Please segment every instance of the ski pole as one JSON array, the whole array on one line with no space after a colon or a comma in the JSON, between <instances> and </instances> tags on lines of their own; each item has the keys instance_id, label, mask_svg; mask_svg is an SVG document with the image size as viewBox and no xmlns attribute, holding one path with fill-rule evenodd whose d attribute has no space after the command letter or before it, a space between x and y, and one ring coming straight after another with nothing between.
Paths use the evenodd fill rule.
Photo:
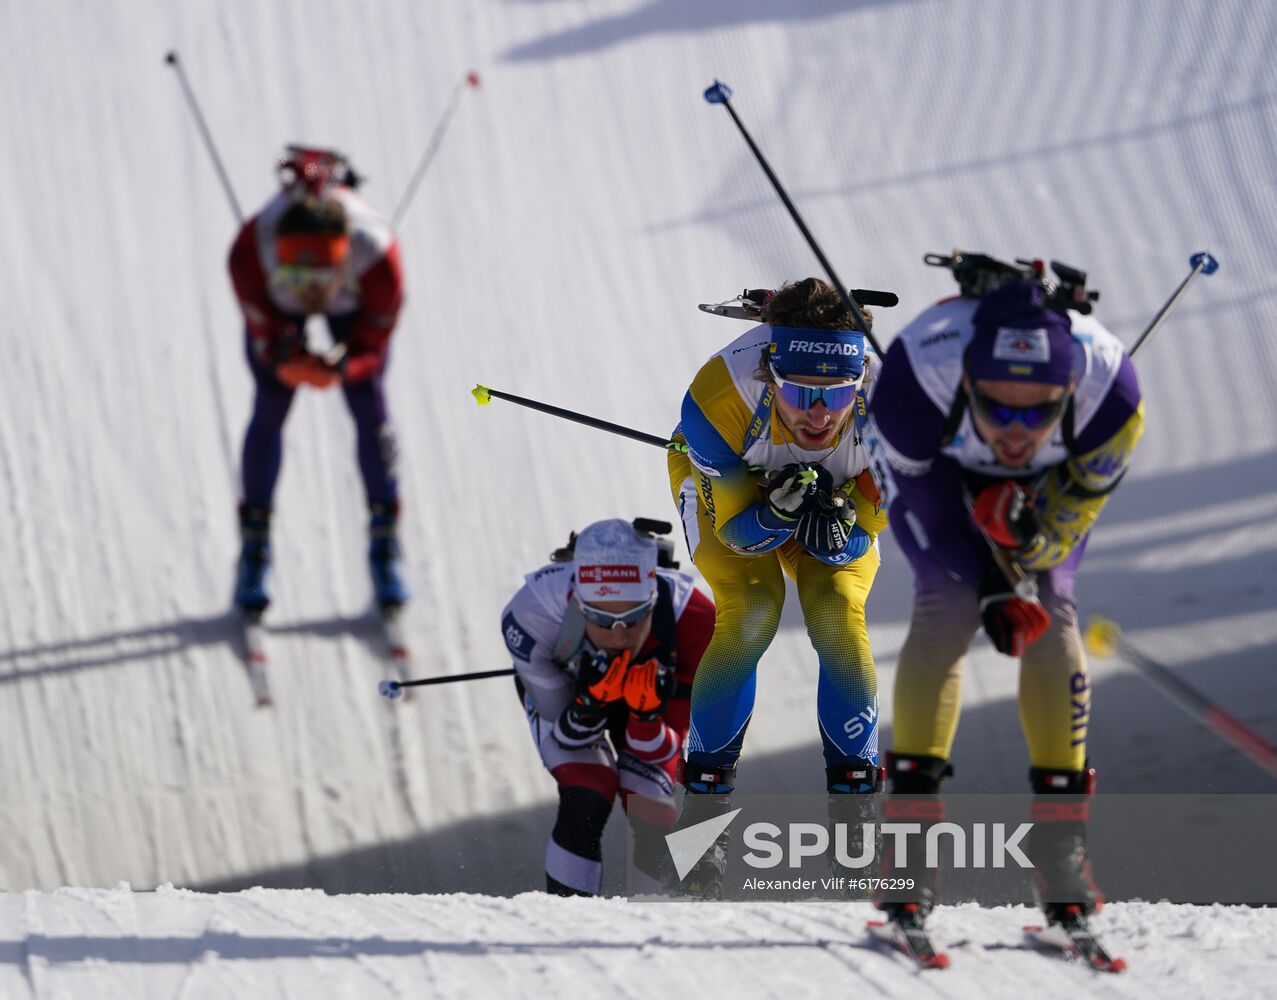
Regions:
<instances>
[{"instance_id":1,"label":"ski pole","mask_svg":"<svg viewBox=\"0 0 1277 1000\"><path fill-rule=\"evenodd\" d=\"M862 311L836 273L765 157L748 131L731 103L732 90L720 81L716 80L704 93L704 99L711 104L720 104L725 107L745 141L809 246L847 307L854 317L857 325L875 352L881 357L885 354L870 329Z\"/></svg>"},{"instance_id":2,"label":"ski pole","mask_svg":"<svg viewBox=\"0 0 1277 1000\"><path fill-rule=\"evenodd\" d=\"M686 451L686 445L681 443L570 410L497 390L477 384L471 392L479 405L488 405L493 397L507 401L617 435L672 451Z\"/></svg>"},{"instance_id":3,"label":"ski pole","mask_svg":"<svg viewBox=\"0 0 1277 1000\"><path fill-rule=\"evenodd\" d=\"M1134 665L1169 699L1189 715L1203 724L1215 735L1232 746L1270 774L1277 778L1277 749L1242 721L1209 699L1206 695L1174 673L1169 667L1142 653L1122 637L1120 628L1114 621L1095 615L1088 621L1084 635L1085 645L1092 655L1107 657L1117 653Z\"/></svg>"},{"instance_id":4,"label":"ski pole","mask_svg":"<svg viewBox=\"0 0 1277 1000\"><path fill-rule=\"evenodd\" d=\"M430 164L437 153L447 128L458 107L461 96L467 88L477 89L480 83L478 74L470 70L455 86L449 103L434 130L416 170L392 218L392 228L397 229L413 197Z\"/></svg>"},{"instance_id":5,"label":"ski pole","mask_svg":"<svg viewBox=\"0 0 1277 1000\"><path fill-rule=\"evenodd\" d=\"M166 53L165 62L175 69L187 103L192 113L214 165L233 212L238 223L243 224L244 217L199 105L175 50Z\"/></svg>"},{"instance_id":6,"label":"ski pole","mask_svg":"<svg viewBox=\"0 0 1277 1000\"><path fill-rule=\"evenodd\" d=\"M384 679L379 684L379 693L386 698L393 699L401 697L404 688L449 684L502 676L513 676L516 672L514 668L480 671L462 674L402 681Z\"/></svg>"},{"instance_id":7,"label":"ski pole","mask_svg":"<svg viewBox=\"0 0 1277 1000\"><path fill-rule=\"evenodd\" d=\"M1160 326L1199 274L1211 275L1219 268L1218 260L1207 250L1193 255L1189 261L1191 270L1164 304L1149 324L1140 335L1130 350L1129 355L1133 359L1142 346Z\"/></svg>"}]
</instances>

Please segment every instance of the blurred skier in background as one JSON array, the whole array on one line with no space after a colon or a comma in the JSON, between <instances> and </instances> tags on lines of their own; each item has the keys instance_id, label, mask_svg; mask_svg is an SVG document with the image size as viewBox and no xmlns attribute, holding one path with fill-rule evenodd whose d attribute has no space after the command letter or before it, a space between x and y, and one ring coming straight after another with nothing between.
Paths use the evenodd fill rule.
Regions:
<instances>
[{"instance_id":1,"label":"blurred skier in background","mask_svg":"<svg viewBox=\"0 0 1277 1000\"><path fill-rule=\"evenodd\" d=\"M865 338L835 288L818 278L808 278L783 287L763 306L763 325L753 327L703 364L686 394L674 440L686 442L687 452L669 454L671 483L693 561L711 587L717 609L714 635L695 680L684 780L686 794L680 828L728 811L746 730L752 714L757 664L779 629L787 575L795 581L808 632L819 661L818 720L824 751L831 821L860 824L879 790L877 677L865 621L865 603L881 560L874 539L885 523L859 426L878 361L866 353ZM709 897L720 895L729 835L726 831L683 883L687 893Z\"/></svg>"},{"instance_id":2,"label":"blurred skier in background","mask_svg":"<svg viewBox=\"0 0 1277 1000\"><path fill-rule=\"evenodd\" d=\"M516 682L538 753L559 787L559 809L546 851L546 891L562 895L595 895L601 891L603 830L618 794L635 833L634 872L655 879L665 850L662 835L674 825L674 785L688 723L690 686L714 626L714 606L672 562L672 546L652 534L672 530L667 522L612 520L593 522L552 557L553 562L526 576L526 582L502 611L501 628L516 670ZM635 883L636 889L656 889L657 883Z\"/></svg>"},{"instance_id":3,"label":"blurred skier in background","mask_svg":"<svg viewBox=\"0 0 1277 1000\"><path fill-rule=\"evenodd\" d=\"M962 666L968 646L981 627L1000 653L1020 658L1020 715L1029 753L1029 778L1035 796L1030 852L1036 866L1034 891L1051 921L1084 918L1099 900L1085 860L1085 817L1095 775L1085 753L1091 690L1075 606L1074 583L1090 529L1124 474L1143 429L1143 409L1135 369L1119 341L1092 316L1085 293L1048 299L1054 288L1014 275L1015 269L978 255L970 262L990 261L986 272L967 271L963 296L943 301L925 311L900 333L887 352L870 412L867 436L894 532L915 573L915 598L908 636L900 654L894 691L893 748L887 756L893 793L931 797L927 820L943 819L943 804L934 797L951 769L949 759L959 716ZM897 918L921 922L935 901L934 873L918 872L920 892L883 896L878 904ZM916 802L908 804L910 819L924 818Z\"/></svg>"},{"instance_id":4,"label":"blurred skier in background","mask_svg":"<svg viewBox=\"0 0 1277 1000\"><path fill-rule=\"evenodd\" d=\"M384 392L388 347L404 298L398 242L389 226L354 190L360 180L343 157L328 151L291 147L279 164L282 190L242 227L230 251L229 272L246 324L246 354L255 385L255 401L242 452L242 498L239 508L241 543L233 602L248 616L257 618L269 603L270 529L274 492L282 458L282 429L296 390L304 385L321 391L339 385L356 424L358 460L370 516L369 564L375 599L385 613L391 613L407 602L397 531L400 503L395 467L396 443ZM323 355L308 349L305 327L307 318L324 315L335 346Z\"/></svg>"}]
</instances>

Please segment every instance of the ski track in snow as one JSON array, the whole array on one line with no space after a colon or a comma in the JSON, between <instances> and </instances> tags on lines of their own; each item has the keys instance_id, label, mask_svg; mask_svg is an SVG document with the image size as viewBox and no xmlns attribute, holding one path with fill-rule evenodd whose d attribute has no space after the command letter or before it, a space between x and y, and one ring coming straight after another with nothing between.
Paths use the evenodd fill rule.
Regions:
<instances>
[{"instance_id":1,"label":"ski track in snow","mask_svg":"<svg viewBox=\"0 0 1277 1000\"><path fill-rule=\"evenodd\" d=\"M690 973L746 996L811 995L851 981L886 994L1011 996L1026 989L1122 996L1266 991L1272 921L1252 911L1112 906L1104 922L1133 963L1130 976L1102 980L1019 947L1020 913L955 909L936 922L955 969L923 976L865 940L860 910L820 905L701 907L695 917L727 943L690 942L678 906L507 899L59 890L61 886L317 887L337 892L479 890L505 897L537 888L554 798L508 678L424 690L410 703L381 700L382 636L369 611L365 514L352 425L337 395L300 392L287 425L275 525L276 597L268 618L274 708L255 711L229 608L240 444L251 401L241 324L223 265L235 224L164 52L178 50L245 212L272 193L271 160L292 140L349 151L374 205L392 211L458 78L479 71L400 230L410 298L394 341L387 389L399 433L413 671L431 676L507 665L496 613L571 530L601 516L674 516L661 452L504 403L477 409L467 393L477 381L661 434L672 429L690 375L742 326L697 313L696 303L817 272L815 262L726 117L699 96L715 76L736 88L735 105L845 280L898 291L903 304L876 317L883 341L954 284L919 257L956 248L1062 259L1090 272L1103 320L1130 344L1202 248L1220 257L1220 273L1199 280L1138 362L1149 424L1132 472L1101 518L1080 577L1081 606L1125 623L1130 641L1277 743L1276 545L1277 230L1277 7L1259 0L1186 0L1171 19L1156 3L1031 5L1009 0L692 4L655 0L339 5L307 17L286 3L180 5L138 0L121 9L50 0L0 8L0 187L21 194L0 233L10 304L0 337L0 891L4 955L0 996L302 996L325 976L350 996L534 992L679 990ZM1276 782L1158 695L1129 663L1094 661L1090 749L1105 791L1275 792ZM822 790L813 658L793 599L761 668L741 791ZM954 791L1020 791L1025 765L1013 667L979 641L967 662ZM909 614L909 572L889 537L869 610L889 746L891 685ZM605 887L619 891L624 839L614 821L605 840ZM284 934L296 954L269 951Z\"/></svg>"}]
</instances>

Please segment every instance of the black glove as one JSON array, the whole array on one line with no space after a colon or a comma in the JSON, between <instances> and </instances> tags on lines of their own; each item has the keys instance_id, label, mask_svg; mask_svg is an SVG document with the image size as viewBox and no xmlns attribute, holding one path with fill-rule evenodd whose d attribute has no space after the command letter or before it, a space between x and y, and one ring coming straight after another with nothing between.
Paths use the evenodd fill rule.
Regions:
<instances>
[{"instance_id":1,"label":"black glove","mask_svg":"<svg viewBox=\"0 0 1277 1000\"><path fill-rule=\"evenodd\" d=\"M821 466L791 463L770 474L765 489L769 510L781 521L791 525L807 512L822 506L822 499L826 504L833 487L831 474Z\"/></svg>"},{"instance_id":2,"label":"black glove","mask_svg":"<svg viewBox=\"0 0 1277 1000\"><path fill-rule=\"evenodd\" d=\"M855 507L849 504L839 508L828 508L819 505L803 514L798 521L794 537L804 549L815 555L832 556L842 552L846 548L855 524Z\"/></svg>"}]
</instances>

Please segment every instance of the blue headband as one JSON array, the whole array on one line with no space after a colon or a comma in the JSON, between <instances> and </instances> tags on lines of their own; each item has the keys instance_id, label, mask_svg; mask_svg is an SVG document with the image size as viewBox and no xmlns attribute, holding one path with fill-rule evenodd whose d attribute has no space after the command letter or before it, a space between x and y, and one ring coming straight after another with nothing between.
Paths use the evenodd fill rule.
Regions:
<instances>
[{"instance_id":1,"label":"blue headband","mask_svg":"<svg viewBox=\"0 0 1277 1000\"><path fill-rule=\"evenodd\" d=\"M864 363L864 336L860 331L771 326L770 359L781 376L822 376L850 380L860 376Z\"/></svg>"}]
</instances>

